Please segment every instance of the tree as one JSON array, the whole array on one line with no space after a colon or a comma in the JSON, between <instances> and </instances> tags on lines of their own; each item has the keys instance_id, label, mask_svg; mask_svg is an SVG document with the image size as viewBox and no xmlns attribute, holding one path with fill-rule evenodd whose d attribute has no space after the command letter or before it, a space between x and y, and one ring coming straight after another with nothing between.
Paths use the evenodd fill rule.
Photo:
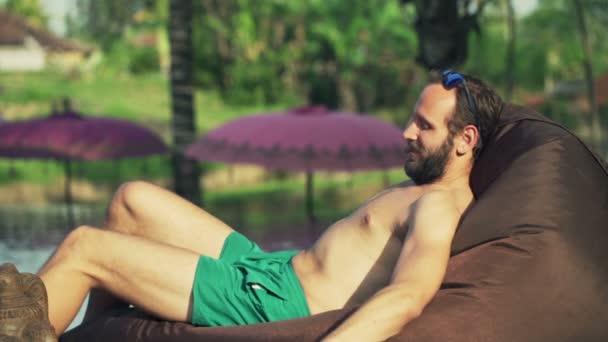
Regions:
<instances>
[{"instance_id":1,"label":"tree","mask_svg":"<svg viewBox=\"0 0 608 342\"><path fill-rule=\"evenodd\" d=\"M104 51L108 51L116 41L122 38L125 31L132 22L136 10L143 6L142 0L106 0L102 1L94 0L78 0L78 15L83 17L82 24L87 37L100 44Z\"/></svg>"},{"instance_id":2,"label":"tree","mask_svg":"<svg viewBox=\"0 0 608 342\"><path fill-rule=\"evenodd\" d=\"M505 64L505 98L508 102L511 100L515 81L515 69L516 27L515 14L512 2L511 0L503 0L503 6L505 7L507 27L507 48Z\"/></svg>"},{"instance_id":3,"label":"tree","mask_svg":"<svg viewBox=\"0 0 608 342\"><path fill-rule=\"evenodd\" d=\"M413 60L415 48L415 36L412 29L404 26L403 22L410 17L410 13L393 0L379 0L374 2L364 1L318 1L306 11L306 32L309 42L304 52L302 63L306 65L302 76L304 83L309 85L308 96L309 102L356 111L366 112L378 107L400 104L406 93L407 71L413 69Z\"/></svg>"},{"instance_id":4,"label":"tree","mask_svg":"<svg viewBox=\"0 0 608 342\"><path fill-rule=\"evenodd\" d=\"M170 69L171 83L172 115L173 150L172 160L174 187L177 194L196 204L201 203L201 192L199 184L200 171L196 162L187 158L183 153L185 147L195 139L195 123L193 99L194 95L193 88L193 63L194 55L192 37L192 22L193 4L192 0L169 0L169 35L171 55L171 65Z\"/></svg>"},{"instance_id":5,"label":"tree","mask_svg":"<svg viewBox=\"0 0 608 342\"><path fill-rule=\"evenodd\" d=\"M416 9L417 16L415 27L418 37L418 51L417 62L429 69L440 69L463 64L467 57L468 35L470 31L480 32L478 19L488 1L480 0L475 2L475 6L472 5L470 0L401 0L402 4L414 2Z\"/></svg>"},{"instance_id":6,"label":"tree","mask_svg":"<svg viewBox=\"0 0 608 342\"><path fill-rule=\"evenodd\" d=\"M599 118L599 111L596 99L596 96L594 84L593 71L591 60L591 47L588 35L584 9L581 0L572 0L574 7L578 25L579 32L581 36L581 40L584 56L583 62L585 78L587 86L587 93L590 106L591 122L591 143L596 148L601 148L601 128Z\"/></svg>"},{"instance_id":7,"label":"tree","mask_svg":"<svg viewBox=\"0 0 608 342\"><path fill-rule=\"evenodd\" d=\"M403 103L412 70L416 39L412 28L402 24L413 17L413 9L402 7L396 0L358 1L313 0L304 2L277 0L257 1L215 0L201 0L201 11L197 11L195 31L197 82L201 87L219 90L225 100L233 103L262 104L285 103L287 99L296 98L295 102L321 104L334 108L364 111Z\"/></svg>"},{"instance_id":8,"label":"tree","mask_svg":"<svg viewBox=\"0 0 608 342\"><path fill-rule=\"evenodd\" d=\"M39 0L7 0L4 6L10 12L18 15L23 17L31 24L37 27L42 28L47 26L48 17L44 13L40 4Z\"/></svg>"}]
</instances>

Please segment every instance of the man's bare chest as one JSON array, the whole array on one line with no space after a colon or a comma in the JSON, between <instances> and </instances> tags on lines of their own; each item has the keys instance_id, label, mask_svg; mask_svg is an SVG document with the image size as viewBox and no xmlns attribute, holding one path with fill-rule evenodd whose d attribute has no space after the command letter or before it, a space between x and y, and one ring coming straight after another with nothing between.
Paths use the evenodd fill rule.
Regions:
<instances>
[{"instance_id":1,"label":"man's bare chest","mask_svg":"<svg viewBox=\"0 0 608 342\"><path fill-rule=\"evenodd\" d=\"M408 221L410 214L412 204L423 194L417 191L411 191L408 189L395 189L382 193L369 201L352 214L350 218L351 224L358 226L361 230L373 235L383 235L387 233L394 235L403 239L408 227Z\"/></svg>"}]
</instances>

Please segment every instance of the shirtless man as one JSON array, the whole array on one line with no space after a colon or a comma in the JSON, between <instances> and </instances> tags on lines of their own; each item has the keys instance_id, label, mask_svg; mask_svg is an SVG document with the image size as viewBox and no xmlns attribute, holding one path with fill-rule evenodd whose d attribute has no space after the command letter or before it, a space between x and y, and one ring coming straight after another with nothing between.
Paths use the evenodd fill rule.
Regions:
<instances>
[{"instance_id":1,"label":"shirtless man","mask_svg":"<svg viewBox=\"0 0 608 342\"><path fill-rule=\"evenodd\" d=\"M478 80L449 71L443 74L442 82L432 82L422 92L403 134L405 141L405 170L412 180L378 193L349 216L331 225L311 248L301 251L262 252L256 245L210 214L165 190L142 182L127 183L120 188L110 205L106 229L80 227L71 232L39 273L48 290L50 319L58 334L63 332L74 317L89 291L93 289L87 315L102 310L111 303L110 294L164 319L204 325L234 325L295 318L356 305L362 306L327 336L326 340L381 341L397 333L410 321L418 316L440 287L448 263L451 243L461 216L474 199L469 184L469 174L482 141L491 133L502 105L500 97Z\"/></svg>"}]
</instances>

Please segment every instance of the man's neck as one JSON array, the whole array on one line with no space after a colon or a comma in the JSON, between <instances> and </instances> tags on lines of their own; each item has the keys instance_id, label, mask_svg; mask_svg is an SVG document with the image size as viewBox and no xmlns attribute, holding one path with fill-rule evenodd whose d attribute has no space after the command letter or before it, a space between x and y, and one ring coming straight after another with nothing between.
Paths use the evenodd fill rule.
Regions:
<instances>
[{"instance_id":1,"label":"man's neck","mask_svg":"<svg viewBox=\"0 0 608 342\"><path fill-rule=\"evenodd\" d=\"M471 166L455 165L451 165L453 166L448 168L443 176L431 184L435 187L444 188L448 190L462 189L466 188L470 188L469 177L471 170Z\"/></svg>"}]
</instances>

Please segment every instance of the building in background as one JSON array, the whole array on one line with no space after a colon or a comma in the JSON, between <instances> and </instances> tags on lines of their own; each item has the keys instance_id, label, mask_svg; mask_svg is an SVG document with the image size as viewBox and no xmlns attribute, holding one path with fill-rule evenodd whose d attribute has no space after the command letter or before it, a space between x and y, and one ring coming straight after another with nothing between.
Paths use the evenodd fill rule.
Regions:
<instances>
[{"instance_id":1,"label":"building in background","mask_svg":"<svg viewBox=\"0 0 608 342\"><path fill-rule=\"evenodd\" d=\"M75 42L60 38L45 29L35 27L27 23L25 19L5 11L0 11L0 71L16 72L21 71L39 71L51 67L69 71L89 65L95 50L83 47Z\"/></svg>"}]
</instances>

